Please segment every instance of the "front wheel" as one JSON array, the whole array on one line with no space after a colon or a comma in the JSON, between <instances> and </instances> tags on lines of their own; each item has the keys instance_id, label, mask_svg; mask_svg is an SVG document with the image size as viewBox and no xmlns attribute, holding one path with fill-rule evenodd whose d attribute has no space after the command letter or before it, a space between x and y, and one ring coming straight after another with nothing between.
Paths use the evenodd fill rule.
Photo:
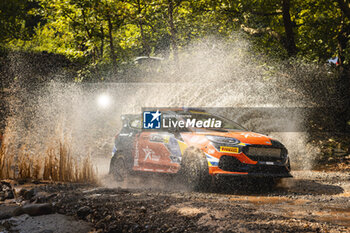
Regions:
<instances>
[{"instance_id":1,"label":"front wheel","mask_svg":"<svg viewBox=\"0 0 350 233\"><path fill-rule=\"evenodd\" d=\"M211 177L209 173L208 163L204 153L200 149L194 148L188 148L185 152L182 158L181 172L180 172L185 183L188 187L196 191L200 191L208 189L210 185Z\"/></svg>"}]
</instances>

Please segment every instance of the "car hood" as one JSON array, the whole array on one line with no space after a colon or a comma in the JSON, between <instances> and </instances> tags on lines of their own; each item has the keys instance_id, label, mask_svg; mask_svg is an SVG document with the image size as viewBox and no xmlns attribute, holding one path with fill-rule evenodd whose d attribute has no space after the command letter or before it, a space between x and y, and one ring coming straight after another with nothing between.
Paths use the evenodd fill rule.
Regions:
<instances>
[{"instance_id":1,"label":"car hood","mask_svg":"<svg viewBox=\"0 0 350 233\"><path fill-rule=\"evenodd\" d=\"M192 132L190 133L198 136L203 135L203 136L208 135L230 137L237 139L242 143L249 144L272 145L271 144L271 138L265 135L253 132L247 131L233 131L223 132L208 130L204 130L206 131L196 132Z\"/></svg>"}]
</instances>

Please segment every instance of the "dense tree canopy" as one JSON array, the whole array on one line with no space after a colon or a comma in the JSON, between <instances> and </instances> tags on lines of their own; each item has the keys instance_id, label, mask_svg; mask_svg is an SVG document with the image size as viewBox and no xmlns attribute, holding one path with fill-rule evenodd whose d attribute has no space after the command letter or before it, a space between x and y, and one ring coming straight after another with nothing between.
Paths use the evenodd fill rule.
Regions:
<instances>
[{"instance_id":1,"label":"dense tree canopy","mask_svg":"<svg viewBox=\"0 0 350 233\"><path fill-rule=\"evenodd\" d=\"M8 80L16 80L16 75L12 73L11 67L1 68L2 64L11 63L2 51L33 51L40 55L50 55L54 60L58 57L71 65L67 72L74 73L65 79L80 81L97 81L102 80L123 81L124 76L129 81L136 73L132 61L138 56L153 56L162 57L179 68L180 52L193 42L213 37L225 41L234 39L236 34L247 36L254 53L267 54L269 58L286 61L287 66L296 60L324 64L332 57L337 63L331 73L335 74L337 85L334 93L338 94L337 99L341 100L339 117L343 123L348 121L350 114L350 71L350 0L198 0L194 1L184 0L0 0L0 73L10 73Z\"/></svg>"},{"instance_id":2,"label":"dense tree canopy","mask_svg":"<svg viewBox=\"0 0 350 233\"><path fill-rule=\"evenodd\" d=\"M196 1L176 0L43 0L2 0L0 4L0 42L2 46L11 48L58 53L71 58L88 58L95 62L102 62L112 64L116 67L121 63L137 56L162 55L176 59L178 50L192 41L208 36L228 37L237 31L242 31L251 36L253 42L265 52L284 57L290 57L297 56L319 62L326 62L329 58L338 56L341 67L349 65L350 4L348 0L303 0L200 0Z\"/></svg>"}]
</instances>

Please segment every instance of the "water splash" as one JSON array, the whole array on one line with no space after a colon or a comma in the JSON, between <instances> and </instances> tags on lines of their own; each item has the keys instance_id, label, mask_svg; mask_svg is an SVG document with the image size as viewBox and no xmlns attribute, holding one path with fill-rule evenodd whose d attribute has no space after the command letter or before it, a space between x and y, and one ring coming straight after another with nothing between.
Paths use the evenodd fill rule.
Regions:
<instances>
[{"instance_id":1,"label":"water splash","mask_svg":"<svg viewBox=\"0 0 350 233\"><path fill-rule=\"evenodd\" d=\"M174 64L170 61L164 61L161 69L149 74L141 80L137 77L128 77L134 82L115 83L75 84L52 81L30 93L25 92L21 98L27 102L21 102L14 98L9 100L12 107L12 113L8 120L6 132L9 145L15 148L23 144L30 145L33 156L46 149L47 143L56 138L66 138L71 146L72 153L80 157L91 153L101 174L106 173L113 145L113 137L121 126L120 117L121 113L140 113L142 107L188 106L195 107L227 107L231 108L254 107L290 107L317 106L317 97L311 96L309 91L305 89L306 77L318 78L327 72L311 65L296 63L287 65L270 61L265 56L254 54L248 42L239 37L235 37L230 41L206 40L190 45L179 54L181 62ZM232 113L223 110L220 114L237 121L246 127L253 126L254 130L265 132L275 124L286 124L292 133L274 133L275 137L285 143L291 155L292 164L300 168L310 169L318 150L308 143L308 135L304 131L305 116L301 114L294 116L294 121L287 121L276 116L268 122L248 112ZM101 94L110 98L110 105L102 108L97 105Z\"/></svg>"}]
</instances>

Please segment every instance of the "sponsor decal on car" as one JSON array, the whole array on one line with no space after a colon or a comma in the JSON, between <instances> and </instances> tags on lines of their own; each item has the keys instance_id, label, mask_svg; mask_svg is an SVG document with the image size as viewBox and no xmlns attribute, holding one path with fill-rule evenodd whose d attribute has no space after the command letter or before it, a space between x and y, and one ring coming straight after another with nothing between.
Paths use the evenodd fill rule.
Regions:
<instances>
[{"instance_id":1,"label":"sponsor decal on car","mask_svg":"<svg viewBox=\"0 0 350 233\"><path fill-rule=\"evenodd\" d=\"M239 153L239 149L240 148L236 147L220 146L220 152L231 153L239 154L237 153Z\"/></svg>"},{"instance_id":2,"label":"sponsor decal on car","mask_svg":"<svg viewBox=\"0 0 350 233\"><path fill-rule=\"evenodd\" d=\"M164 137L163 135L155 134L151 134L149 140L150 142L154 142L163 143L164 141Z\"/></svg>"},{"instance_id":3,"label":"sponsor decal on car","mask_svg":"<svg viewBox=\"0 0 350 233\"><path fill-rule=\"evenodd\" d=\"M145 156L144 160L145 162L148 158L149 159L153 161L159 161L160 157L160 156L155 154L155 152L151 149L147 147L146 148L142 150L145 152Z\"/></svg>"},{"instance_id":4,"label":"sponsor decal on car","mask_svg":"<svg viewBox=\"0 0 350 233\"><path fill-rule=\"evenodd\" d=\"M163 139L164 144L165 143L169 143L169 139L170 137L169 136L165 136Z\"/></svg>"},{"instance_id":5,"label":"sponsor decal on car","mask_svg":"<svg viewBox=\"0 0 350 233\"><path fill-rule=\"evenodd\" d=\"M183 142L173 137L169 137L168 142L164 144L170 153L170 155L169 157L172 163L176 163L180 164L182 157L182 156L184 152L187 147L187 145Z\"/></svg>"}]
</instances>

